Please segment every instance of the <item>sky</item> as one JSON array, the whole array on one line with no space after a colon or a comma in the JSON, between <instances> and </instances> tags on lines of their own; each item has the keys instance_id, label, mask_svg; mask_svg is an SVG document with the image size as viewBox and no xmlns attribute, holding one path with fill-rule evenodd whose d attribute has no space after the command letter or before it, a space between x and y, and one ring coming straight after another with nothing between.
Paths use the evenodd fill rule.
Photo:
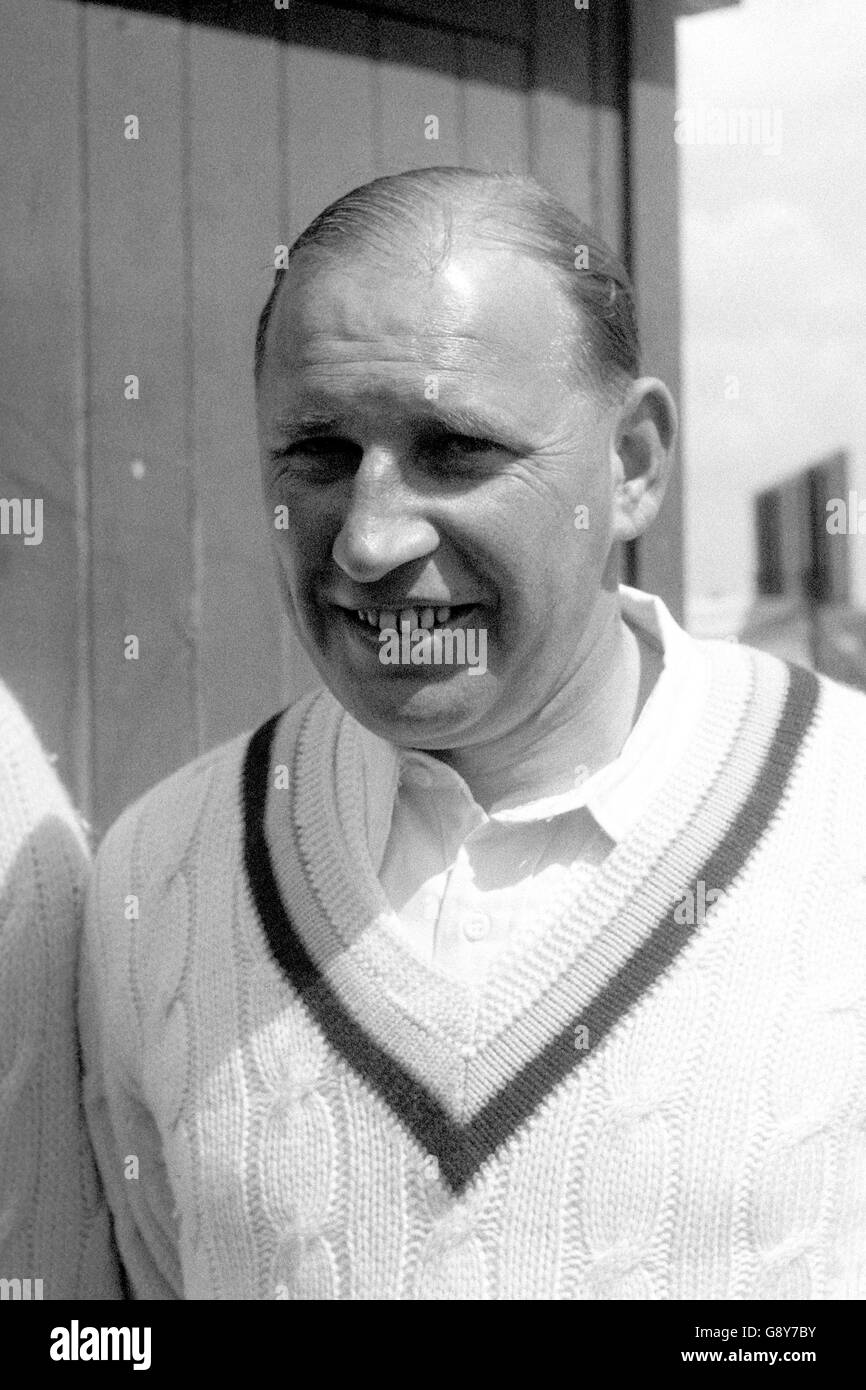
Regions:
<instances>
[{"instance_id":1,"label":"sky","mask_svg":"<svg viewBox=\"0 0 866 1390\"><path fill-rule=\"evenodd\" d=\"M837 449L849 450L849 485L866 497L866 0L742 0L739 6L677 21L678 105L683 293L682 393L686 505L686 577L688 606L707 598L754 593L753 493ZM708 143L710 108L765 112L735 143ZM866 607L866 523L863 535L850 536L852 598Z\"/></svg>"}]
</instances>

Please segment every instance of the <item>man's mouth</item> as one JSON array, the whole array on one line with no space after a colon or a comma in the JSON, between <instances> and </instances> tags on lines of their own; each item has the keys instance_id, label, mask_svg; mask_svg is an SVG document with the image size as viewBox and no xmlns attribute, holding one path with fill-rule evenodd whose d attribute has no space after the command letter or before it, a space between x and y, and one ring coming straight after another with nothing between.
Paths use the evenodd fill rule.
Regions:
<instances>
[{"instance_id":1,"label":"man's mouth","mask_svg":"<svg viewBox=\"0 0 866 1390\"><path fill-rule=\"evenodd\" d=\"M471 615L479 611L479 604L444 605L440 604L416 604L412 606L350 610L342 609L348 616L356 620L360 626L375 633L390 630L401 632L407 625L410 633L417 629L430 630L464 626Z\"/></svg>"}]
</instances>

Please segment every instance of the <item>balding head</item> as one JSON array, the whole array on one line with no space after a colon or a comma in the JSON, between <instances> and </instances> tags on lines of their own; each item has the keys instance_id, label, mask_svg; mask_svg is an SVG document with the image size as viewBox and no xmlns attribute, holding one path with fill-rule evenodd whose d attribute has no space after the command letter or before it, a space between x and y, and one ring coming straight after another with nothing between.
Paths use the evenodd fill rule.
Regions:
<instances>
[{"instance_id":1,"label":"balding head","mask_svg":"<svg viewBox=\"0 0 866 1390\"><path fill-rule=\"evenodd\" d=\"M320 213L288 250L290 262L302 252L327 260L364 259L377 268L421 275L438 273L457 247L473 244L511 249L546 268L559 286L572 313L572 347L576 370L607 399L619 395L639 370L639 345L631 285L622 264L586 224L531 178L504 173L490 173L450 166L419 169L380 178L347 193ZM286 272L278 270L270 297L261 315L256 338L255 373L258 382L265 353L272 310Z\"/></svg>"}]
</instances>

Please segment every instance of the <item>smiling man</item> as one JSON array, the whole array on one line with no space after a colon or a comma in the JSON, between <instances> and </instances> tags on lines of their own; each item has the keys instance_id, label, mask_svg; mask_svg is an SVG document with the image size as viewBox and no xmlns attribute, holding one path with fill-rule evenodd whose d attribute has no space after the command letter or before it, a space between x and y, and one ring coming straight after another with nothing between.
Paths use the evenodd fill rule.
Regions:
<instances>
[{"instance_id":1,"label":"smiling man","mask_svg":"<svg viewBox=\"0 0 866 1390\"><path fill-rule=\"evenodd\" d=\"M634 720L643 672L645 693L659 673L658 656L619 617L616 541L633 537L649 523L661 500L675 429L675 406L662 382L630 377L636 351L629 305L606 309L619 358L594 361L581 346L580 287L563 287L563 276L605 283L605 295L629 294L609 253L592 244L598 263L590 273L571 266L559 275L527 252L490 190L497 184L447 172L388 182L357 198L359 225L346 234L351 202L301 237L260 339L259 412L267 494L289 522L277 545L286 604L300 638L332 693L364 726L401 747L432 750L463 776L481 805L499 807L574 788L576 766L594 771L618 753ZM414 627L473 626L486 634L488 677L472 681L467 666L382 664L380 633ZM541 194L508 182L515 213L541 218ZM438 189L449 189L454 203L437 204Z\"/></svg>"},{"instance_id":2,"label":"smiling man","mask_svg":"<svg viewBox=\"0 0 866 1390\"><path fill-rule=\"evenodd\" d=\"M286 612L326 687L167 780L123 815L101 848L88 917L80 1002L89 1118L129 1277L140 1298L706 1298L863 1296L864 1086L864 698L755 651L688 639L659 599L618 584L619 543L640 534L658 513L672 456L677 412L663 382L641 376L631 291L621 266L588 228L529 179L431 168L374 181L327 208L296 242L260 320L255 367L264 486Z\"/></svg>"}]
</instances>

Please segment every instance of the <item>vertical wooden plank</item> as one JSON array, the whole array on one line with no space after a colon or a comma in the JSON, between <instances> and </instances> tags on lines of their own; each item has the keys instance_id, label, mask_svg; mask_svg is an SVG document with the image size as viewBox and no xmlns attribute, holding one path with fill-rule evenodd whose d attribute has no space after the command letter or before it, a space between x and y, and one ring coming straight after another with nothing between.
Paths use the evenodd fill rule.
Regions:
<instances>
[{"instance_id":1,"label":"vertical wooden plank","mask_svg":"<svg viewBox=\"0 0 866 1390\"><path fill-rule=\"evenodd\" d=\"M282 615L259 480L253 385L253 346L257 319L273 281L274 247L283 241L279 144L278 67L283 55L274 42L192 25L190 29L190 161L192 262L192 322L195 350L192 408L196 471L199 635L198 666L201 736L207 747L255 724L279 706L282 696Z\"/></svg>"},{"instance_id":2,"label":"vertical wooden plank","mask_svg":"<svg viewBox=\"0 0 866 1390\"><path fill-rule=\"evenodd\" d=\"M463 114L459 80L459 57L456 37L451 33L385 19L379 26L379 51L382 60L378 70L378 87L380 108L381 160L384 172L397 172L411 168L464 163ZM425 138L425 126L430 116L438 121L437 139Z\"/></svg>"},{"instance_id":3,"label":"vertical wooden plank","mask_svg":"<svg viewBox=\"0 0 866 1390\"><path fill-rule=\"evenodd\" d=\"M76 471L82 467L82 439L78 426L82 339L80 285L81 211L81 155L78 124L79 74L78 14L75 7L46 0L2 0L0 7L0 128L3 134L0 146L0 315L5 326L0 355L0 417L4 441L0 461L0 498L42 500L42 541L25 545L23 535L0 535L0 676L19 696L48 748L58 754L58 771L84 807L87 801L87 769L76 755L88 701L78 681L77 628Z\"/></svg>"},{"instance_id":4,"label":"vertical wooden plank","mask_svg":"<svg viewBox=\"0 0 866 1390\"><path fill-rule=\"evenodd\" d=\"M531 117L532 124L531 173L587 222L592 220L592 168L595 139L592 99L591 41L590 12L563 5L560 0L536 0L533 42Z\"/></svg>"},{"instance_id":5,"label":"vertical wooden plank","mask_svg":"<svg viewBox=\"0 0 866 1390\"><path fill-rule=\"evenodd\" d=\"M628 91L627 50L627 19L624 4L595 7L591 12L594 36L593 42L596 112L596 167L594 225L610 246L621 256L624 250L626 173L624 117Z\"/></svg>"},{"instance_id":6,"label":"vertical wooden plank","mask_svg":"<svg viewBox=\"0 0 866 1390\"><path fill-rule=\"evenodd\" d=\"M522 49L483 38L463 36L460 41L463 104L465 117L464 159L469 166L482 169L504 170L524 175L529 169L529 139L525 58Z\"/></svg>"},{"instance_id":7,"label":"vertical wooden plank","mask_svg":"<svg viewBox=\"0 0 866 1390\"><path fill-rule=\"evenodd\" d=\"M645 0L639 5L631 5L631 71L629 87L629 152L631 269L636 288L643 347L643 371L663 379L679 401L680 389L680 313L678 187L677 155L674 136L675 86L675 0ZM661 596L679 622L683 616L683 499L682 472L678 459L660 515L638 543L638 586Z\"/></svg>"},{"instance_id":8,"label":"vertical wooden plank","mask_svg":"<svg viewBox=\"0 0 866 1390\"><path fill-rule=\"evenodd\" d=\"M367 16L333 10L321 5L296 3L292 8L286 30L290 41L285 51L285 78L286 108L283 135L286 175L290 209L290 236L293 240L321 210L337 197L376 176L377 169L374 145L375 109L375 36L373 23Z\"/></svg>"},{"instance_id":9,"label":"vertical wooden plank","mask_svg":"<svg viewBox=\"0 0 866 1390\"><path fill-rule=\"evenodd\" d=\"M96 823L103 828L136 794L195 754L198 748L195 706L195 636L189 616L193 577L191 554L192 472L188 455L189 295L185 263L184 142L188 137L183 87L185 27L175 21L97 6L86 6L92 346L92 541L94 561L94 770ZM132 372L140 376L141 399L124 400L124 377ZM138 115L139 140L124 139L124 117ZM138 637L139 659L124 659L127 636Z\"/></svg>"},{"instance_id":10,"label":"vertical wooden plank","mask_svg":"<svg viewBox=\"0 0 866 1390\"><path fill-rule=\"evenodd\" d=\"M593 215L594 225L608 245L622 258L624 248L625 207L624 124L622 113L608 106L601 106L597 109L598 167L598 184L597 205Z\"/></svg>"}]
</instances>

